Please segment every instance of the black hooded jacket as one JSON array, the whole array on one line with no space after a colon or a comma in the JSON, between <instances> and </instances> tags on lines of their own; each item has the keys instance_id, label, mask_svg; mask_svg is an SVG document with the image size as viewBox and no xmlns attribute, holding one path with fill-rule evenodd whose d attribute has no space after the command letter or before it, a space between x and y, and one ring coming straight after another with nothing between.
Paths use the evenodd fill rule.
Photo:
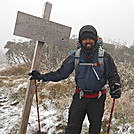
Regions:
<instances>
[{"instance_id":1,"label":"black hooded jacket","mask_svg":"<svg viewBox=\"0 0 134 134\"><path fill-rule=\"evenodd\" d=\"M76 71L75 79L76 83L76 86L82 89L87 90L91 90L98 91L102 89L102 88L107 82L107 80L110 87L110 88L116 83L120 83L120 78L117 71L117 68L111 56L106 52L104 54L104 71L102 70L100 66L95 66L94 68L96 71L100 79L98 80L95 75L92 67L90 66L82 65L84 66L79 65L75 71ZM66 58L61 67L57 71L48 73L44 75L44 82L47 81L52 81L56 82L67 78L73 71L75 67L74 61L75 63L75 59L74 55ZM86 62L90 62L94 63L98 62L98 44L96 42L94 51L91 53L90 60L89 59L83 49L81 50L80 55L80 59L84 60ZM96 36L97 38L97 33L96 29L93 26L87 25L80 29L79 36L79 40L82 33L82 32L86 31L93 32Z\"/></svg>"}]
</instances>

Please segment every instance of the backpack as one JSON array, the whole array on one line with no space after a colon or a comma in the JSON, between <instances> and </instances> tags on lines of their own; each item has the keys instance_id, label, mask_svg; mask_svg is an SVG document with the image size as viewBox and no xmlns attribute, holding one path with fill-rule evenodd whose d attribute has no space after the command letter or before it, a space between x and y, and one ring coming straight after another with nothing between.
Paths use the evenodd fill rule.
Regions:
<instances>
[{"instance_id":1,"label":"backpack","mask_svg":"<svg viewBox=\"0 0 134 134\"><path fill-rule=\"evenodd\" d=\"M98 64L96 63L84 63L86 62L79 63L80 61L80 54L81 48L79 44L78 43L78 47L76 48L78 48L76 52L75 53L75 62L74 63L75 71L79 64L80 65L88 65L92 66L92 68L98 80L100 80L100 79L95 69L94 70L94 66L98 66ZM102 38L98 37L97 42L97 43L99 46L98 57L98 61L102 71L104 72L104 53L106 51L102 48L103 42Z\"/></svg>"}]
</instances>

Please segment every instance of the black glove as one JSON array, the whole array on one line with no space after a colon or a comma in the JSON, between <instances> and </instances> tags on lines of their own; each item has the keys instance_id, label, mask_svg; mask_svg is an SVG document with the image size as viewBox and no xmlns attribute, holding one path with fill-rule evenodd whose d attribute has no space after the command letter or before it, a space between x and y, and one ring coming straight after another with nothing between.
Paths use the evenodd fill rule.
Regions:
<instances>
[{"instance_id":1,"label":"black glove","mask_svg":"<svg viewBox=\"0 0 134 134\"><path fill-rule=\"evenodd\" d=\"M119 83L115 83L114 86L113 85L110 91L110 94L112 98L120 98L121 96L121 85Z\"/></svg>"},{"instance_id":2,"label":"black glove","mask_svg":"<svg viewBox=\"0 0 134 134\"><path fill-rule=\"evenodd\" d=\"M40 74L40 72L36 70L34 70L30 73L29 74L30 77L31 75L30 80L39 80L37 81L43 80L43 76L44 78L43 74Z\"/></svg>"}]
</instances>

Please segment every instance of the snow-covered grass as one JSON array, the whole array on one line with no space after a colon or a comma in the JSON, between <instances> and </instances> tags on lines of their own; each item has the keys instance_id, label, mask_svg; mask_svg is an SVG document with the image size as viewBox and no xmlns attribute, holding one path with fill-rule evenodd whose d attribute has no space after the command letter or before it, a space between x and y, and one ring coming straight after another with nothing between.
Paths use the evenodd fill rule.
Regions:
<instances>
[{"instance_id":1,"label":"snow-covered grass","mask_svg":"<svg viewBox=\"0 0 134 134\"><path fill-rule=\"evenodd\" d=\"M41 125L41 130L47 134L64 134L64 130L66 126L68 115L68 111L74 91L75 87L72 77L68 79L57 83L52 82L42 83L38 83L38 87L39 105ZM28 82L26 78L29 78L22 75L15 76L13 75L11 76L2 76L0 79L0 116L0 134L16 134L18 131L22 113L23 107L24 98ZM125 68L121 67L120 71L123 83L123 87L124 89L122 93L122 97L120 99L116 100L111 127L110 134L134 134L134 92L131 87L131 83L124 81L132 81L133 76L130 69ZM27 130L27 134L32 134L36 133L38 128L37 115L36 102L34 97L32 106ZM102 134L106 134L106 130L108 123L112 102L111 97L107 94L106 106L102 124ZM88 128L89 124L86 116L83 126L82 134L88 134Z\"/></svg>"},{"instance_id":2,"label":"snow-covered grass","mask_svg":"<svg viewBox=\"0 0 134 134\"><path fill-rule=\"evenodd\" d=\"M5 63L1 63L3 64L0 64L0 71L7 69L7 67L10 68L10 66Z\"/></svg>"}]
</instances>

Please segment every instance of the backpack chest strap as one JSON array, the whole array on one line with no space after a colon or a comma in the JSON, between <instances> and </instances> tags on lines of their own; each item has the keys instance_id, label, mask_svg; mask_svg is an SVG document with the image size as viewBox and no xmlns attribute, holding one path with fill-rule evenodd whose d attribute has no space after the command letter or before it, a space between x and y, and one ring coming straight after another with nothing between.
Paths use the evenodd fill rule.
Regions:
<instances>
[{"instance_id":1,"label":"backpack chest strap","mask_svg":"<svg viewBox=\"0 0 134 134\"><path fill-rule=\"evenodd\" d=\"M100 64L98 63L79 63L79 65L83 65L90 66L100 66Z\"/></svg>"}]
</instances>

